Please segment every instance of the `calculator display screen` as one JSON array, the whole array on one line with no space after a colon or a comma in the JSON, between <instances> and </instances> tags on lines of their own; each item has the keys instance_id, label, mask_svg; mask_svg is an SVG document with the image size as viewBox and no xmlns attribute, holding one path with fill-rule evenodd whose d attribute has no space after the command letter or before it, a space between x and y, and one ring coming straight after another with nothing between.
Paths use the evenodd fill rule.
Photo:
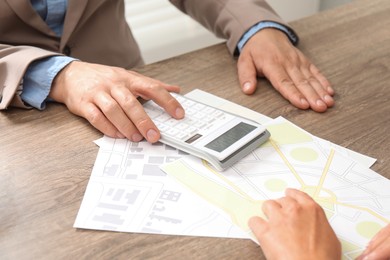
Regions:
<instances>
[{"instance_id":1,"label":"calculator display screen","mask_svg":"<svg viewBox=\"0 0 390 260\"><path fill-rule=\"evenodd\" d=\"M235 126L218 137L209 143L205 145L205 147L218 152L221 152L236 142L249 133L253 131L256 127L252 125L242 122L241 122Z\"/></svg>"}]
</instances>

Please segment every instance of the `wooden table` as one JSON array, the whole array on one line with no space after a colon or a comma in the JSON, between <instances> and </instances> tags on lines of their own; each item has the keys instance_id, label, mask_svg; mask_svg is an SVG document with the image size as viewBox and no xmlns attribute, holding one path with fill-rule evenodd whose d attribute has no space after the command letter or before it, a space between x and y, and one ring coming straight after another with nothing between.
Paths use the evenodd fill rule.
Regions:
<instances>
[{"instance_id":1,"label":"wooden table","mask_svg":"<svg viewBox=\"0 0 390 260\"><path fill-rule=\"evenodd\" d=\"M172 236L79 230L72 227L80 206L98 150L93 141L103 136L84 120L73 115L62 105L52 104L44 111L11 109L0 114L0 259L99 259L257 259L262 257L262 251L256 244L249 240ZM378 159L373 169L386 177L390 176L390 0L356 0L350 4L291 23L301 37L299 47L322 71L332 83L335 90L336 105L324 114L296 109L281 97L266 80L261 80L259 88L253 96L244 96L239 88L236 71L236 60L232 59L223 44L218 45L138 69L140 73L182 86L183 93L198 88L250 108L271 117L283 116L313 134L343 146Z\"/></svg>"}]
</instances>

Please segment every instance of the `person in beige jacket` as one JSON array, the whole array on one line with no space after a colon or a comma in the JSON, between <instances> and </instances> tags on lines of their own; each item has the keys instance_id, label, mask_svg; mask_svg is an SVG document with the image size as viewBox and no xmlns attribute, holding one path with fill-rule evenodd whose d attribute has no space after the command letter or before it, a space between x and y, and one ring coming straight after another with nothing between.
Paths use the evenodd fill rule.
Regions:
<instances>
[{"instance_id":1,"label":"person in beige jacket","mask_svg":"<svg viewBox=\"0 0 390 260\"><path fill-rule=\"evenodd\" d=\"M136 73L129 69L143 64L139 48L125 19L123 0L0 0L0 109L4 110L11 106L44 108L47 100L64 103L71 112L85 118L96 128L108 136L139 141L145 138L150 142L157 142L161 134L144 111L137 98L152 99L177 119L184 117L184 110L168 92L179 92L180 88ZM218 36L227 39L227 47L232 55L238 55L238 77L244 93L251 94L256 90L257 76L266 77L279 92L296 107L303 109L310 108L318 112L324 112L335 103L332 97L334 92L327 80L319 71L294 45L298 40L293 30L286 25L268 5L264 0L169 0L178 8L195 19ZM34 77L36 70L45 78ZM43 96L39 102L30 97Z\"/></svg>"}]
</instances>

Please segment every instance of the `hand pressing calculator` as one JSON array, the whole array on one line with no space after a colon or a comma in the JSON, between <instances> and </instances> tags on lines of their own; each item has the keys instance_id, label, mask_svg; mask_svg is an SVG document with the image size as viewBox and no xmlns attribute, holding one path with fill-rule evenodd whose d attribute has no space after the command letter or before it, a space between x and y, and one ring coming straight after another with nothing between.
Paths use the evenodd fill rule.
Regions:
<instances>
[{"instance_id":1,"label":"hand pressing calculator","mask_svg":"<svg viewBox=\"0 0 390 260\"><path fill-rule=\"evenodd\" d=\"M268 139L270 134L265 127L255 122L199 102L175 93L171 93L179 102L183 107L185 111L185 118L178 120L172 117L153 101L149 101L144 104L144 109L161 132L161 142L201 158L207 161L219 171L222 171L231 166L258 147Z\"/></svg>"}]
</instances>

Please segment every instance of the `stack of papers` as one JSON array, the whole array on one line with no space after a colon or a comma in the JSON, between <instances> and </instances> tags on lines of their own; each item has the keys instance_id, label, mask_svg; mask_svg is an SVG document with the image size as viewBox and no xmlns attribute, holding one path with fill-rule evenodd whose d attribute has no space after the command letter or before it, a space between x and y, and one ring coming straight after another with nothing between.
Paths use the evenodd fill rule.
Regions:
<instances>
[{"instance_id":1,"label":"stack of papers","mask_svg":"<svg viewBox=\"0 0 390 260\"><path fill-rule=\"evenodd\" d=\"M271 133L271 139L235 165L224 172L217 172L206 162L162 144L150 144L146 142L133 143L127 140L104 137L96 142L100 148L74 227L80 228L128 232L196 236L240 238L255 240L247 225L248 218L255 215L263 216L261 205L263 201L282 197L287 187L303 190L314 198L324 209L330 222L342 244L344 258L353 259L362 253L370 239L382 228L390 222L390 181L370 169L375 159L357 153L314 136L283 118L271 119L241 106L198 90L187 94L191 98L204 101L211 100L217 107L252 119L266 126Z\"/></svg>"}]
</instances>

